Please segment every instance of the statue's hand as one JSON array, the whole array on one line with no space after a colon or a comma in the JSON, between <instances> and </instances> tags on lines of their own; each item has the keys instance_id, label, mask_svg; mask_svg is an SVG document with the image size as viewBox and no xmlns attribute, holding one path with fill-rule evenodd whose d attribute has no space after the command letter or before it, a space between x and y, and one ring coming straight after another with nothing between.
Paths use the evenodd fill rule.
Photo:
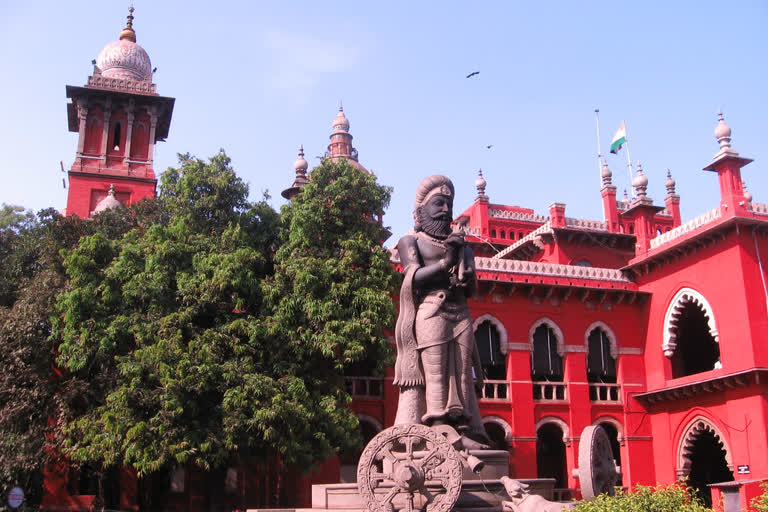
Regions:
<instances>
[{"instance_id":1,"label":"statue's hand","mask_svg":"<svg viewBox=\"0 0 768 512\"><path fill-rule=\"evenodd\" d=\"M466 243L464 237L461 233L457 233L453 232L447 237L444 242L446 249L446 255L444 259L448 267L452 267L458 263L460 254L461 254Z\"/></svg>"}]
</instances>

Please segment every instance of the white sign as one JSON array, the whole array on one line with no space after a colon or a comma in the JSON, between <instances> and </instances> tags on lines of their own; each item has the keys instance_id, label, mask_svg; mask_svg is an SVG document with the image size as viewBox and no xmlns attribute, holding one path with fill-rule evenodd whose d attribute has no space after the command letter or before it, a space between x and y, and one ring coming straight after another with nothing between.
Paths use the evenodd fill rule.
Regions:
<instances>
[{"instance_id":1,"label":"white sign","mask_svg":"<svg viewBox=\"0 0 768 512\"><path fill-rule=\"evenodd\" d=\"M737 473L740 474L751 474L749 465L738 465L737 468Z\"/></svg>"},{"instance_id":2,"label":"white sign","mask_svg":"<svg viewBox=\"0 0 768 512\"><path fill-rule=\"evenodd\" d=\"M19 487L15 487L10 490L8 497L8 503L11 508L15 508L19 507L22 503L24 499L24 494L23 490Z\"/></svg>"}]
</instances>

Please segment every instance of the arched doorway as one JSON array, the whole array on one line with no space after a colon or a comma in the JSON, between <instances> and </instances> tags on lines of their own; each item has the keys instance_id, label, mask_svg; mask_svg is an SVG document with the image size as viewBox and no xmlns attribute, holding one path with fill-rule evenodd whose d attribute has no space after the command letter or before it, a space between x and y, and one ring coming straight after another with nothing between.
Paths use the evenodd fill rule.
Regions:
<instances>
[{"instance_id":1,"label":"arched doorway","mask_svg":"<svg viewBox=\"0 0 768 512\"><path fill-rule=\"evenodd\" d=\"M706 419L697 418L689 427L683 437L679 460L680 467L679 474L683 479L687 479L689 484L702 499L708 508L712 506L711 494L708 484L723 482L733 480L733 474L729 466L728 452L722 437L716 427Z\"/></svg>"},{"instance_id":2,"label":"arched doorway","mask_svg":"<svg viewBox=\"0 0 768 512\"><path fill-rule=\"evenodd\" d=\"M621 469L621 454L619 438L619 432L616 426L611 422L605 421L598 424L606 431L610 442L613 456L615 464ZM615 485L621 487L623 483L623 477L621 473Z\"/></svg>"},{"instance_id":3,"label":"arched doorway","mask_svg":"<svg viewBox=\"0 0 768 512\"><path fill-rule=\"evenodd\" d=\"M498 416L487 416L483 418L483 424L490 441L490 449L497 450L502 450L509 451L511 446L512 436L512 430L510 425L502 418Z\"/></svg>"},{"instance_id":4,"label":"arched doorway","mask_svg":"<svg viewBox=\"0 0 768 512\"><path fill-rule=\"evenodd\" d=\"M561 489L566 487L567 482L566 475L566 461L565 444L563 440L563 431L559 425L553 422L549 422L541 425L537 431L536 451L537 463L537 478L555 478L555 488Z\"/></svg>"}]
</instances>

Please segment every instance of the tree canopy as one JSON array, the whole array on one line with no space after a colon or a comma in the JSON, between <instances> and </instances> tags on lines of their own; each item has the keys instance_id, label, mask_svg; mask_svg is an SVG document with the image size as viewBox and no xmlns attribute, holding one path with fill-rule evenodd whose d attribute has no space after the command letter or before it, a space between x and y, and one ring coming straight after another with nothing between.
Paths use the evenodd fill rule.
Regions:
<instances>
[{"instance_id":1,"label":"tree canopy","mask_svg":"<svg viewBox=\"0 0 768 512\"><path fill-rule=\"evenodd\" d=\"M53 337L60 341L58 362L82 387L63 430L66 436L65 452L73 459L105 467L119 464L135 468L141 476L190 462L204 468L221 467L235 454L264 455L279 453L281 460L307 467L349 445L358 422L349 408L342 373L345 367L370 357L388 363L389 349L383 334L395 316L390 294L397 278L381 245L384 230L374 219L389 201L389 190L376 184L373 177L345 164L326 163L312 172L312 182L279 215L264 201L248 202L248 187L236 175L223 151L206 162L187 155L180 156L180 167L163 173L158 200L162 213L158 222L133 227L117 238L98 231L80 239L77 247L63 253L69 285L57 298Z\"/></svg>"}]
</instances>

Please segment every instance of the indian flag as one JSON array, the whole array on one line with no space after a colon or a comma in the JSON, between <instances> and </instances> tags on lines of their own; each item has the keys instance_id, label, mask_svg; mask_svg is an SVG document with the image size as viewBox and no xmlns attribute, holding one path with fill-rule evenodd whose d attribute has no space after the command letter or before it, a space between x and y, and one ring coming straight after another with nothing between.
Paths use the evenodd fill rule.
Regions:
<instances>
[{"instance_id":1,"label":"indian flag","mask_svg":"<svg viewBox=\"0 0 768 512\"><path fill-rule=\"evenodd\" d=\"M622 147L626 142L626 134L625 123L623 120L619 129L616 133L612 140L610 151L612 154L616 154Z\"/></svg>"}]
</instances>

